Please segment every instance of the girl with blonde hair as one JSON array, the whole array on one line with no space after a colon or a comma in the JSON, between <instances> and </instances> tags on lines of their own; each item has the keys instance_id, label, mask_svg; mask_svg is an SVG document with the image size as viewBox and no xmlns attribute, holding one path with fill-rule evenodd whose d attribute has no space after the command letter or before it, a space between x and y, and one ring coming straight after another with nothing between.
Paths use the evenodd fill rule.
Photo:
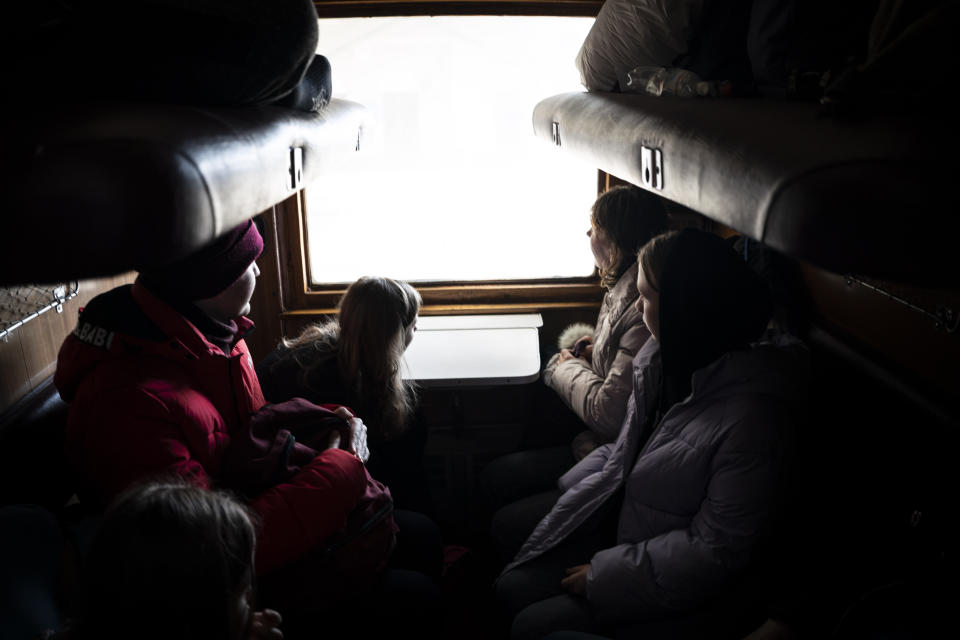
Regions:
<instances>
[{"instance_id":1,"label":"girl with blonde hair","mask_svg":"<svg viewBox=\"0 0 960 640\"><path fill-rule=\"evenodd\" d=\"M350 407L367 425L371 459L367 462L372 474L390 487L399 505L403 500L411 465L421 455L424 436L420 429L412 429L417 402L415 385L402 377L403 354L412 341L422 300L418 292L409 283L384 277L362 277L348 287L339 303L337 316L325 322L308 326L294 339L286 339L258 365L257 372L265 398L271 402L281 402L294 397L301 397L319 404L332 403Z\"/></svg>"}]
</instances>

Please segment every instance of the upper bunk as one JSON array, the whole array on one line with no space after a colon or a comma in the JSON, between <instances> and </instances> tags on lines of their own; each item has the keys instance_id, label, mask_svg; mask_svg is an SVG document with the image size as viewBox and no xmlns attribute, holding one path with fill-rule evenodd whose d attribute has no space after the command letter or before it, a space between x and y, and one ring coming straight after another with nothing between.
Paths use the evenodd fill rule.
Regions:
<instances>
[{"instance_id":1,"label":"upper bunk","mask_svg":"<svg viewBox=\"0 0 960 640\"><path fill-rule=\"evenodd\" d=\"M824 115L817 103L767 99L689 98L594 92L555 95L540 101L533 111L535 135L621 179L653 191L786 254L838 274L853 273L879 278L935 284L954 283L952 252L958 228L955 203L952 146L956 127L938 118L926 119L917 115L876 115L851 121Z\"/></svg>"},{"instance_id":2,"label":"upper bunk","mask_svg":"<svg viewBox=\"0 0 960 640\"><path fill-rule=\"evenodd\" d=\"M40 114L4 126L7 143L3 152L5 197L8 209L4 219L5 250L0 253L0 286L33 282L53 282L121 273L174 260L206 244L225 231L283 201L359 147L365 108L349 101L333 99L319 114L276 106L219 107L214 108L140 103L102 102Z\"/></svg>"}]
</instances>

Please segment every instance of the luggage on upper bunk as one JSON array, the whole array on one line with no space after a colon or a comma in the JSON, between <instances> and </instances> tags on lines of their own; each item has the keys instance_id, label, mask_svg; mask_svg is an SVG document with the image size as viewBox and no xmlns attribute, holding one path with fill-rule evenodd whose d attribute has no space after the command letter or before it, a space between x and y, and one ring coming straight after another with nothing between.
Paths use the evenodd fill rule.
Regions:
<instances>
[{"instance_id":1,"label":"luggage on upper bunk","mask_svg":"<svg viewBox=\"0 0 960 640\"><path fill-rule=\"evenodd\" d=\"M882 0L873 18L861 55L836 72L824 88L824 103L832 113L845 116L864 117L877 112L939 112L945 116L948 102L944 97L949 91L947 83L953 70L946 67L956 59L956 36L960 20L960 3L948 0Z\"/></svg>"},{"instance_id":2,"label":"luggage on upper bunk","mask_svg":"<svg viewBox=\"0 0 960 640\"><path fill-rule=\"evenodd\" d=\"M659 3L652 0L606 0L575 59L581 75L581 82L589 91L615 91L622 84L627 72L637 66L670 66L673 61L686 52L691 29L704 0L667 0Z\"/></svg>"},{"instance_id":3,"label":"luggage on upper bunk","mask_svg":"<svg viewBox=\"0 0 960 640\"><path fill-rule=\"evenodd\" d=\"M1 28L4 53L0 66L8 86L17 96L8 105L13 112L0 127L6 142L0 161L10 214L7 232L19 242L0 259L0 285L103 276L161 263L192 252L226 230L291 196L341 157L358 149L363 108L357 104L331 100L331 69L328 59L316 53L318 30L315 10L310 0L236 0L148 0L132 3L115 0L40 0L12 5ZM40 263L29 259L50 244L50 233L56 233L58 249Z\"/></svg>"},{"instance_id":4,"label":"luggage on upper bunk","mask_svg":"<svg viewBox=\"0 0 960 640\"><path fill-rule=\"evenodd\" d=\"M703 81L729 82L735 95L768 95L778 97L818 98L822 92L821 81L830 70L839 70L854 60L862 60L866 50L867 34L878 5L898 5L897 1L857 0L840 4L819 0L606 0L576 58L583 85L590 91L616 91L625 89L627 72L639 66L674 67L693 71Z\"/></svg>"},{"instance_id":5,"label":"luggage on upper bunk","mask_svg":"<svg viewBox=\"0 0 960 640\"><path fill-rule=\"evenodd\" d=\"M315 57L319 32L313 3L308 0L272 0L269 4L255 0L139 0L36 0L5 7L3 68L5 80L19 98L13 105L34 108L101 99L113 99L210 106L267 105L287 96L298 86Z\"/></svg>"}]
</instances>

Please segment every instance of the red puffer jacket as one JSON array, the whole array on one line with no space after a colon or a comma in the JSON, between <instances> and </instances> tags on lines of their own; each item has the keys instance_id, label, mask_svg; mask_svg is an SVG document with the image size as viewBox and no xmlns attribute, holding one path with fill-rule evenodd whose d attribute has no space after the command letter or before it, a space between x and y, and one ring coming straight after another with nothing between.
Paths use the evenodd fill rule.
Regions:
<instances>
[{"instance_id":1,"label":"red puffer jacket","mask_svg":"<svg viewBox=\"0 0 960 640\"><path fill-rule=\"evenodd\" d=\"M229 357L203 337L193 324L137 282L96 297L82 312L77 327L60 348L55 383L63 399L70 404L67 433L67 453L84 486L84 495L103 505L135 481L164 474L185 475L202 487L216 486L222 458L232 435L265 403L245 342L239 339ZM290 563L343 527L366 485L364 465L350 453L333 448L322 452L288 481L270 488L251 500L250 505L260 518L262 528L257 547L256 567L260 575ZM252 321L242 317L237 323L241 337L253 327Z\"/></svg>"}]
</instances>

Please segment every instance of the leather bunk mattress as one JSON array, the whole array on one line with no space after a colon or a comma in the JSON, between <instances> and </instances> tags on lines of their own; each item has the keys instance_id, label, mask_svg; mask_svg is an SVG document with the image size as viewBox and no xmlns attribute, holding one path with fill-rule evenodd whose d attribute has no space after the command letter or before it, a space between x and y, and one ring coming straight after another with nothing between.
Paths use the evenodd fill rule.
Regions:
<instances>
[{"instance_id":1,"label":"leather bunk mattress","mask_svg":"<svg viewBox=\"0 0 960 640\"><path fill-rule=\"evenodd\" d=\"M347 101L333 100L320 115L278 107L208 108L145 104L101 104L63 109L5 125L4 182L10 207L5 216L5 249L0 254L0 285L30 282L45 282L114 274L175 259L199 247L235 225L276 205L359 148L364 107Z\"/></svg>"},{"instance_id":2,"label":"leather bunk mattress","mask_svg":"<svg viewBox=\"0 0 960 640\"><path fill-rule=\"evenodd\" d=\"M889 115L847 121L822 115L817 104L756 99L689 99L613 93L568 93L545 98L533 109L535 135L621 179L649 189L782 252L837 273L855 273L902 280L953 281L956 270L952 256L957 226L954 161L948 161L957 129L932 119ZM659 164L661 180L644 171Z\"/></svg>"}]
</instances>

